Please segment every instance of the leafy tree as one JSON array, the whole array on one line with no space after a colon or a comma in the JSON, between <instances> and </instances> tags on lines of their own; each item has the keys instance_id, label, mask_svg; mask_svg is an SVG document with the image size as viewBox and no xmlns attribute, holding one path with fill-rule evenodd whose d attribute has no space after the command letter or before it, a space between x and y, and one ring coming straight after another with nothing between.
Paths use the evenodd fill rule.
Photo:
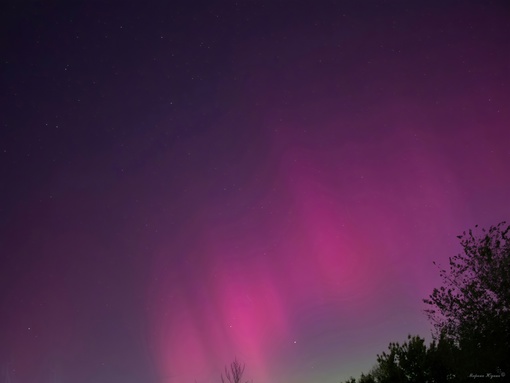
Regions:
<instances>
[{"instance_id":1,"label":"leafy tree","mask_svg":"<svg viewBox=\"0 0 510 383\"><path fill-rule=\"evenodd\" d=\"M495 373L500 369L510 374L509 358L510 352L510 253L509 226L504 222L492 227L487 230L483 229L480 235L475 235L471 229L459 236L464 252L449 259L449 270L439 269L444 284L439 289L435 288L429 298L423 300L430 307L425 311L435 327L435 337L450 341L458 348L459 352L455 354L458 369L457 373L464 377L470 373Z\"/></svg>"},{"instance_id":2,"label":"leafy tree","mask_svg":"<svg viewBox=\"0 0 510 383\"><path fill-rule=\"evenodd\" d=\"M408 341L401 345L398 343L390 343L388 353L384 352L377 356L379 381L384 382L413 382L418 383L428 381L427 377L430 369L428 363L427 347L424 339L417 336L413 336L408 335Z\"/></svg>"},{"instance_id":3,"label":"leafy tree","mask_svg":"<svg viewBox=\"0 0 510 383\"><path fill-rule=\"evenodd\" d=\"M427 354L427 362L429 382L443 382L447 381L453 383L453 382L462 381L455 373L459 364L458 360L459 358L459 349L455 345L453 341L441 335L437 340L433 340L429 347Z\"/></svg>"},{"instance_id":4,"label":"leafy tree","mask_svg":"<svg viewBox=\"0 0 510 383\"><path fill-rule=\"evenodd\" d=\"M446 339L442 338L438 342L433 341L428 348L423 338L409 335L407 341L401 345L398 343L390 343L387 351L377 356L377 364L372 368L368 374L362 374L358 380L351 378L345 383L416 383L453 382L453 375L451 366L447 362L451 352L456 350Z\"/></svg>"},{"instance_id":5,"label":"leafy tree","mask_svg":"<svg viewBox=\"0 0 510 383\"><path fill-rule=\"evenodd\" d=\"M418 336L410 337L404 344L390 343L387 351L377 356L377 363L367 375L363 374L358 380L352 378L345 383L421 383L466 382L470 374L482 375L503 373L510 374L510 292L510 227L503 222L476 235L470 230L459 237L463 249L463 253L449 259L449 270L440 269L440 274L443 280L443 286L436 288L425 302L429 306L426 313L435 326L434 339L427 348L424 340Z\"/></svg>"},{"instance_id":6,"label":"leafy tree","mask_svg":"<svg viewBox=\"0 0 510 383\"><path fill-rule=\"evenodd\" d=\"M370 373L369 373L366 375L362 373L358 381L360 383L376 383L375 377Z\"/></svg>"},{"instance_id":7,"label":"leafy tree","mask_svg":"<svg viewBox=\"0 0 510 383\"><path fill-rule=\"evenodd\" d=\"M362 373L359 379L357 380L353 377L351 377L343 383L377 383L377 382L373 376L369 373L366 375Z\"/></svg>"}]
</instances>

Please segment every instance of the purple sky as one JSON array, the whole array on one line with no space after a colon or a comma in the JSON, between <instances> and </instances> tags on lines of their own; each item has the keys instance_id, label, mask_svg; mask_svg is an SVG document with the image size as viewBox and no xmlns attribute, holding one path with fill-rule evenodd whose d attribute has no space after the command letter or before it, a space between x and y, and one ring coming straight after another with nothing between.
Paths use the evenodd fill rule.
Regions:
<instances>
[{"instance_id":1,"label":"purple sky","mask_svg":"<svg viewBox=\"0 0 510 383\"><path fill-rule=\"evenodd\" d=\"M504 1L346 2L248 1L148 6L81 2L1 6L0 169L0 364L13 383L51 382L96 383L135 383L218 382L222 368L236 357L246 364L246 377L257 383L332 383L368 371L391 341L404 341L409 333L431 338L422 300L441 282L433 260L443 264L461 250L456 236L475 225L490 226L510 217L510 11Z\"/></svg>"}]
</instances>

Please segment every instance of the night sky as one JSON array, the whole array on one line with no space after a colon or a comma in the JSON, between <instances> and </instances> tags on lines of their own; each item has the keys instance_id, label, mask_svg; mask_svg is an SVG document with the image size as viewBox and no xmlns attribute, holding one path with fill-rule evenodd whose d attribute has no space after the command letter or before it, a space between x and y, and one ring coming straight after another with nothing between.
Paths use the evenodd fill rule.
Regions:
<instances>
[{"instance_id":1,"label":"night sky","mask_svg":"<svg viewBox=\"0 0 510 383\"><path fill-rule=\"evenodd\" d=\"M441 282L434 260L443 265L461 249L456 236L477 224L485 227L510 218L510 10L504 1L249 1L140 3L125 1L11 2L0 6L1 41L0 128L0 360L3 383L9 374L12 383L201 383L218 382L223 366L236 358L246 364L245 377L257 383L331 383L367 372L391 341L404 341L410 333L432 339L422 300Z\"/></svg>"}]
</instances>

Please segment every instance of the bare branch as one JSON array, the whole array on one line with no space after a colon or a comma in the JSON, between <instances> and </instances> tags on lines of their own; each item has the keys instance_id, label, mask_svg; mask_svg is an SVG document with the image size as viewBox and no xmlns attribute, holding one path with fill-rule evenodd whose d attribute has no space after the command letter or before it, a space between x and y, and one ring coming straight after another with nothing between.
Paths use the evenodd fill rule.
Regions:
<instances>
[{"instance_id":1,"label":"bare branch","mask_svg":"<svg viewBox=\"0 0 510 383\"><path fill-rule=\"evenodd\" d=\"M245 365L240 363L237 359L233 359L235 360L230 364L230 369L225 366L224 373L225 374L221 374L221 379L222 383L241 383L243 374L245 369Z\"/></svg>"}]
</instances>

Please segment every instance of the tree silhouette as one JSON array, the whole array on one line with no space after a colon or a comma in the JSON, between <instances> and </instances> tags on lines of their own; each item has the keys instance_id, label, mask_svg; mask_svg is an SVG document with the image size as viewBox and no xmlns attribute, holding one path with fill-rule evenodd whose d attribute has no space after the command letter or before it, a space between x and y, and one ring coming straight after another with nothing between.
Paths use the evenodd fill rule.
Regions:
<instances>
[{"instance_id":1,"label":"tree silhouette","mask_svg":"<svg viewBox=\"0 0 510 383\"><path fill-rule=\"evenodd\" d=\"M224 372L224 376L222 373L221 375L221 379L222 383L241 383L243 374L245 369L245 364L241 365L237 360L238 359L234 359L234 360L230 365L230 369L225 366ZM249 382L244 382L247 383Z\"/></svg>"},{"instance_id":2,"label":"tree silhouette","mask_svg":"<svg viewBox=\"0 0 510 383\"><path fill-rule=\"evenodd\" d=\"M436 288L425 302L430 307L425 311L435 327L435 337L451 341L461 351L457 355L457 373L461 375L495 373L499 370L510 373L509 357L510 349L510 242L508 236L510 227L504 222L491 227L487 230L483 229L481 235L474 235L472 229L459 236L464 252L449 259L449 270L441 269L440 274L443 280L443 286Z\"/></svg>"},{"instance_id":3,"label":"tree silhouette","mask_svg":"<svg viewBox=\"0 0 510 383\"><path fill-rule=\"evenodd\" d=\"M417 336L408 335L408 341L400 345L397 343L390 343L388 353L384 352L376 357L378 364L377 369L378 381L385 382L414 382L416 383L428 381L428 376L430 375L429 354L424 339Z\"/></svg>"},{"instance_id":4,"label":"tree silhouette","mask_svg":"<svg viewBox=\"0 0 510 383\"><path fill-rule=\"evenodd\" d=\"M451 352L457 351L449 340L442 338L436 342L435 340L427 347L424 338L409 335L406 342L401 345L396 342L389 343L388 350L377 356L377 364L372 368L368 374L362 374L358 380L351 378L344 383L413 383L456 382L461 380L455 378L452 367L449 363Z\"/></svg>"},{"instance_id":5,"label":"tree silhouette","mask_svg":"<svg viewBox=\"0 0 510 383\"><path fill-rule=\"evenodd\" d=\"M440 274L443 280L443 286L434 289L429 298L423 300L428 306L426 313L434 325L434 341L427 347L423 338L418 336L408 337L408 341L401 345L397 343L390 343L387 351L377 356L377 363L368 374L362 374L358 380L351 378L345 383L423 383L444 382L453 383L470 381L476 376L490 377L496 375L502 378L510 373L510 291L510 227L503 222L486 230L482 229L480 235L475 235L471 229L459 236L464 252L449 259L449 270L440 269Z\"/></svg>"}]
</instances>

